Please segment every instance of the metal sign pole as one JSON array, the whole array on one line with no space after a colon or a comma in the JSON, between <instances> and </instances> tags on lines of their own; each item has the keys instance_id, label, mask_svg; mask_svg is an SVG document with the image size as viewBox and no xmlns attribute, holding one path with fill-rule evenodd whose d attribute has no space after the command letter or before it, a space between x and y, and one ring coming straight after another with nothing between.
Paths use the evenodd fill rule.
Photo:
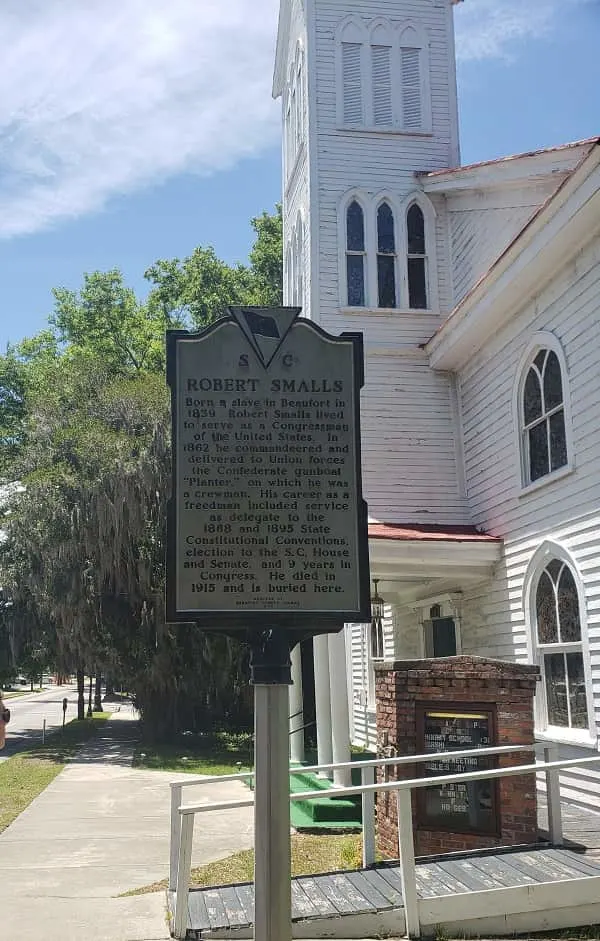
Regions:
<instances>
[{"instance_id":1,"label":"metal sign pole","mask_svg":"<svg viewBox=\"0 0 600 941\"><path fill-rule=\"evenodd\" d=\"M361 494L360 391L364 383L362 334L334 336L299 316L300 308L231 307L229 314L198 335L176 330L167 332L167 379L171 389L173 440L173 483L167 530L167 619L246 638L252 650L252 681L255 691L255 941L291 941L291 890L288 720L292 649L302 638L341 630L345 622L365 622L370 616L367 507Z\"/></svg>"},{"instance_id":2,"label":"metal sign pole","mask_svg":"<svg viewBox=\"0 0 600 941\"><path fill-rule=\"evenodd\" d=\"M290 650L295 642L288 636L266 631L252 637L252 682L254 686L255 718L255 863L254 875L255 893L255 941L291 941L291 888L288 719L289 709L289 686L291 682L291 667Z\"/></svg>"}]
</instances>

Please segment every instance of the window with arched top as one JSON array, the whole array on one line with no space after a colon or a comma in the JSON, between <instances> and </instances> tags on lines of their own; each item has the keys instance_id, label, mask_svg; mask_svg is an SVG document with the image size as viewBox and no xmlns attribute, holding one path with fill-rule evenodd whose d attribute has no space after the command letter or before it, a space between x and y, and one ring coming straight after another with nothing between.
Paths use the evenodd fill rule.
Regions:
<instances>
[{"instance_id":1,"label":"window with arched top","mask_svg":"<svg viewBox=\"0 0 600 941\"><path fill-rule=\"evenodd\" d=\"M582 622L576 578L570 566L562 559L552 558L540 574L535 587L534 608L534 639L538 662L542 672L544 707L542 720L543 726L575 730L587 730L589 726L588 695L583 647Z\"/></svg>"},{"instance_id":2,"label":"window with arched top","mask_svg":"<svg viewBox=\"0 0 600 941\"><path fill-rule=\"evenodd\" d=\"M406 216L407 254L407 272L409 309L426 309L428 305L426 234L424 213L418 203L412 203L408 209Z\"/></svg>"},{"instance_id":3,"label":"window with arched top","mask_svg":"<svg viewBox=\"0 0 600 941\"><path fill-rule=\"evenodd\" d=\"M377 213L377 269L378 291L378 308L393 308L397 307L396 270L397 266L396 255L396 242L394 216L392 209L387 202L382 202L378 208Z\"/></svg>"},{"instance_id":4,"label":"window with arched top","mask_svg":"<svg viewBox=\"0 0 600 941\"><path fill-rule=\"evenodd\" d=\"M357 200L352 200L346 211L346 272L347 304L351 307L365 307L365 267L366 257L365 224L364 212Z\"/></svg>"},{"instance_id":5,"label":"window with arched top","mask_svg":"<svg viewBox=\"0 0 600 941\"><path fill-rule=\"evenodd\" d=\"M286 92L284 98L284 143L285 175L287 179L293 170L305 138L304 53L300 43L296 50L295 56L290 68Z\"/></svg>"},{"instance_id":6,"label":"window with arched top","mask_svg":"<svg viewBox=\"0 0 600 941\"><path fill-rule=\"evenodd\" d=\"M568 456L563 379L560 361L555 350L541 348L527 368L522 390L521 413L521 437L525 482L532 483L568 464Z\"/></svg>"}]
</instances>

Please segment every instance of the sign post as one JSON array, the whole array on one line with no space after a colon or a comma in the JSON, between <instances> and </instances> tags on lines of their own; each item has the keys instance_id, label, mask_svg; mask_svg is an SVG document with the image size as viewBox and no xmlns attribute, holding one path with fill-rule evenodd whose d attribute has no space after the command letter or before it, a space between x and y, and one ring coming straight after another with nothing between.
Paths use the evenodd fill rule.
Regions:
<instances>
[{"instance_id":1,"label":"sign post","mask_svg":"<svg viewBox=\"0 0 600 941\"><path fill-rule=\"evenodd\" d=\"M198 335L179 330L167 332L167 377L171 389L173 433L173 489L169 515L167 565L167 620L195 622L205 629L233 633L250 644L252 676L255 692L255 938L259 941L288 941L291 937L288 722L292 648L303 638L341 630L345 622L369 620L367 513L361 486L359 393L363 383L362 335L331 336L299 315L299 308L230 308L230 314Z\"/></svg>"}]
</instances>

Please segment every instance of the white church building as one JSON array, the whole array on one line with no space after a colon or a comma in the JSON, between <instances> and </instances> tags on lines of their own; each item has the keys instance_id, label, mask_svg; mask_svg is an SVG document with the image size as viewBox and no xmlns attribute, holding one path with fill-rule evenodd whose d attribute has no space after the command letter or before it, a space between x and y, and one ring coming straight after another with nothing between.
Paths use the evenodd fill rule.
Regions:
<instances>
[{"instance_id":1,"label":"white church building","mask_svg":"<svg viewBox=\"0 0 600 941\"><path fill-rule=\"evenodd\" d=\"M540 741L560 744L563 758L598 752L600 712L600 138L467 166L460 164L453 20L455 0L282 0L273 92L283 103L285 303L302 305L305 314L331 333L364 332L366 381L362 399L363 483L368 506L371 573L386 607L382 625L347 625L343 633L314 641L319 761L348 759L349 742L375 749L374 661L468 654L538 664L543 675L536 698L536 734ZM564 796L598 808L600 772L581 768L561 776ZM296 683L291 712L302 706Z\"/></svg>"}]
</instances>

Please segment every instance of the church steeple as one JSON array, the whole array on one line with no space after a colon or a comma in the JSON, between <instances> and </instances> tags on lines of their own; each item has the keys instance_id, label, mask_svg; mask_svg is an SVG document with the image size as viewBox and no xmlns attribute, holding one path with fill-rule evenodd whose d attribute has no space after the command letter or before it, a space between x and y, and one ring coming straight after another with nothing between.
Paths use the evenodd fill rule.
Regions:
<instances>
[{"instance_id":1,"label":"church steeple","mask_svg":"<svg viewBox=\"0 0 600 941\"><path fill-rule=\"evenodd\" d=\"M327 326L340 326L340 314L356 310L429 310L438 313L444 302L437 266L436 208L419 189L418 172L458 165L459 156L453 21L453 0L381 0L377 9L370 0L282 0L274 80L274 95L282 97L284 133L284 217L286 302L303 305L305 313Z\"/></svg>"}]
</instances>

